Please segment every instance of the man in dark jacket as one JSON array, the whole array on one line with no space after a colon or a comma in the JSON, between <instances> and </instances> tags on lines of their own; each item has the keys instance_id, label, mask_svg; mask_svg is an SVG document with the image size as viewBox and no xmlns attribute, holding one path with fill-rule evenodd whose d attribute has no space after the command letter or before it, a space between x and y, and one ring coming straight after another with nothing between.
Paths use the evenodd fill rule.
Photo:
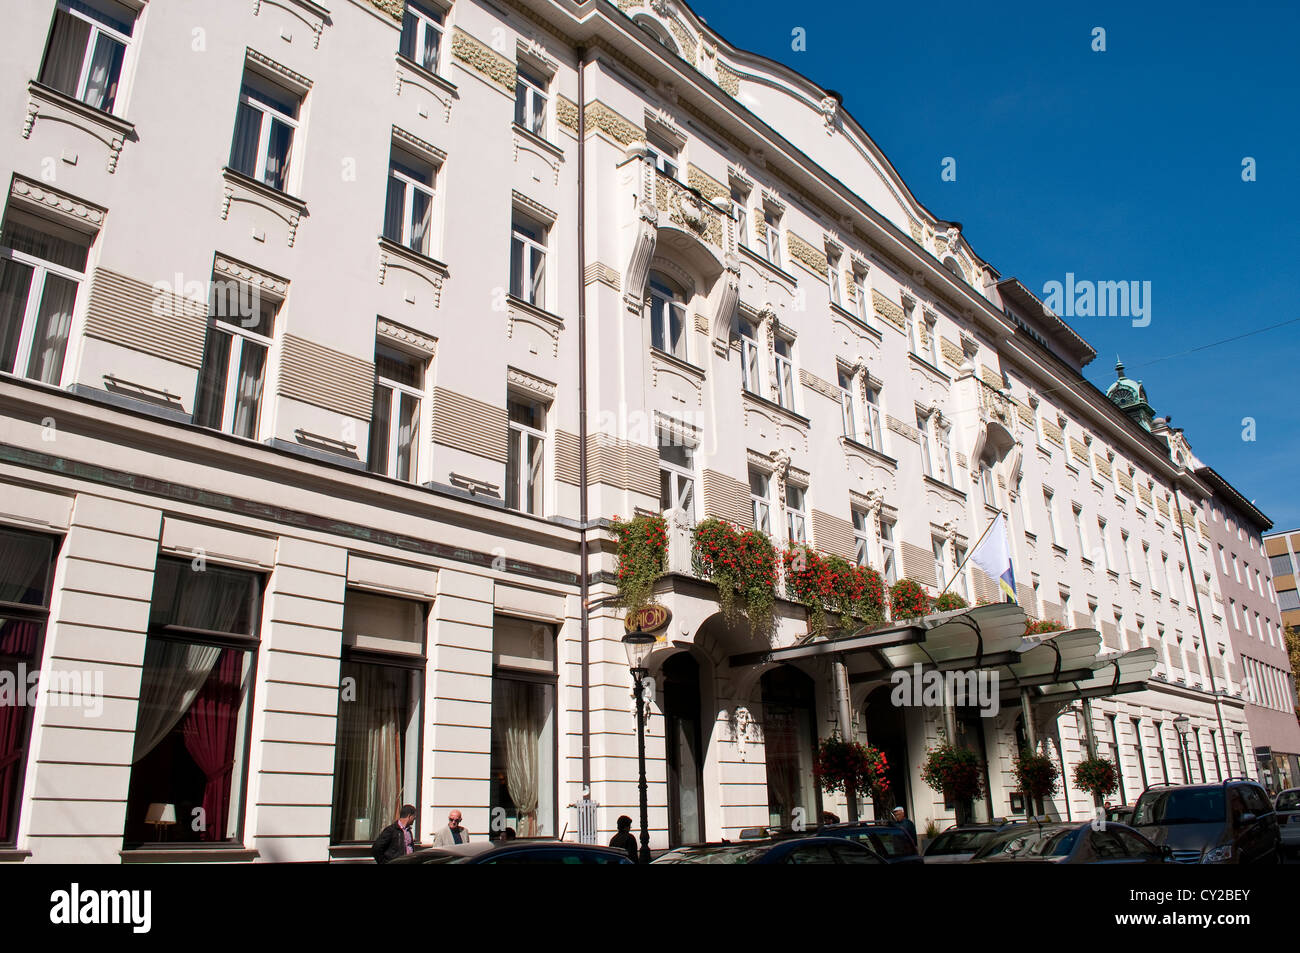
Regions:
<instances>
[{"instance_id":1,"label":"man in dark jacket","mask_svg":"<svg viewBox=\"0 0 1300 953\"><path fill-rule=\"evenodd\" d=\"M609 843L609 847L625 850L633 863L638 863L638 848L636 839L631 832L632 819L626 815L621 815L617 821L617 832Z\"/></svg>"},{"instance_id":2,"label":"man in dark jacket","mask_svg":"<svg viewBox=\"0 0 1300 953\"><path fill-rule=\"evenodd\" d=\"M397 820L382 831L371 847L376 864L383 864L413 852L414 848L413 825L416 814L416 808L410 804L402 806Z\"/></svg>"}]
</instances>

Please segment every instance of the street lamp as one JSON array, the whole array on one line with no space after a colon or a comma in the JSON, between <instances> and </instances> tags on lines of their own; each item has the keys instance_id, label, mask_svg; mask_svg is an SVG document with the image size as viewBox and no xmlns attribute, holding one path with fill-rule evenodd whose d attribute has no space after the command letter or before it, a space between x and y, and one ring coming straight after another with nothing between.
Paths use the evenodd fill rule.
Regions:
<instances>
[{"instance_id":1,"label":"street lamp","mask_svg":"<svg viewBox=\"0 0 1300 953\"><path fill-rule=\"evenodd\" d=\"M653 634L637 630L627 632L622 640L625 648L634 685L634 695L636 707L638 747L640 817L640 840L639 863L648 864L651 860L649 846L647 786L645 759L645 713L643 703L643 681L649 674L645 663L656 642L656 638Z\"/></svg>"},{"instance_id":2,"label":"street lamp","mask_svg":"<svg viewBox=\"0 0 1300 953\"><path fill-rule=\"evenodd\" d=\"M1188 742L1188 736L1191 730L1189 717L1184 714L1175 718L1173 724L1179 736L1185 776L1191 784L1191 766L1190 757L1187 746Z\"/></svg>"}]
</instances>

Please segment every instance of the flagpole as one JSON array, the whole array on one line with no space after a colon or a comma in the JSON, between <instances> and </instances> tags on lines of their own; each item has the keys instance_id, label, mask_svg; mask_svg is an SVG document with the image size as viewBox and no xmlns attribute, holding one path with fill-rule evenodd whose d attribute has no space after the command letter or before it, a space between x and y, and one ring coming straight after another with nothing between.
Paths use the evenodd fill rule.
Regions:
<instances>
[{"instance_id":1,"label":"flagpole","mask_svg":"<svg viewBox=\"0 0 1300 953\"><path fill-rule=\"evenodd\" d=\"M955 580L958 578L963 567L986 537L999 516L1005 515L1004 510L999 509L991 519L988 525L975 544L968 549L966 555L956 569L953 575L948 581L938 595L944 594Z\"/></svg>"}]
</instances>

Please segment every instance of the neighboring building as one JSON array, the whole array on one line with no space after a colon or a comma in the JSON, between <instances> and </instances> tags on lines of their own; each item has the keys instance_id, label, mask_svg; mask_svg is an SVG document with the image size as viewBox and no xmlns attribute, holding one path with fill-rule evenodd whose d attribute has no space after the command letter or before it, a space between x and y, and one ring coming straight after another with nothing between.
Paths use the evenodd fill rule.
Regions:
<instances>
[{"instance_id":1,"label":"neighboring building","mask_svg":"<svg viewBox=\"0 0 1300 953\"><path fill-rule=\"evenodd\" d=\"M1221 591L1228 605L1216 604L1216 614L1223 615L1242 670L1243 694L1260 774L1274 792L1300 784L1300 765L1296 762L1300 747L1300 722L1297 718L1295 679L1285 641L1284 626L1300 621L1296 611L1290 624L1279 609L1280 592L1274 594L1275 567L1283 567L1282 577L1289 576L1292 568L1285 552L1270 557L1265 550L1276 543L1285 544L1285 536L1266 541L1263 534L1272 528L1272 522L1211 467L1199 467L1196 474L1214 489L1214 499L1208 504L1211 546L1218 569Z\"/></svg>"},{"instance_id":2,"label":"neighboring building","mask_svg":"<svg viewBox=\"0 0 1300 953\"><path fill-rule=\"evenodd\" d=\"M1271 598L1275 599L1282 629L1290 633L1293 642L1300 637L1300 593L1297 589L1297 580L1300 576L1300 529L1266 534L1263 538L1264 551L1266 556ZM1290 675L1288 696L1282 707L1292 710L1300 704L1300 699L1297 695L1296 675L1293 663ZM1288 760L1291 786L1300 785L1300 764L1293 753ZM1274 770L1279 777L1283 769L1279 763Z\"/></svg>"},{"instance_id":3,"label":"neighboring building","mask_svg":"<svg viewBox=\"0 0 1300 953\"><path fill-rule=\"evenodd\" d=\"M890 665L911 666L912 629L847 661L854 730L889 753L897 797L920 826L1012 811L1011 758L1029 733L1047 740L1069 776L1091 733L1120 766L1125 802L1151 783L1243 774L1252 740L1204 512L1216 493L1174 436L1115 406L1146 395L1123 376L1108 398L1081 376L1095 351L1021 284L980 259L954 224L927 211L835 95L782 65L731 46L675 0L410 0L228 2L213 0L47 0L16 5L0 44L0 136L8 179L0 257L0 677L44 676L23 701L0 706L0 860L108 862L168 859L321 860L354 856L409 801L426 838L458 807L473 834L511 826L521 835L589 834L579 802L589 791L601 840L638 804L634 715L615 592L614 515L668 511L673 571L657 584L673 625L649 661L656 684L648 735L652 843L659 846L817 814L812 751L839 724L831 659L808 635L804 607L781 598L771 642L726 627L711 585L691 575L690 523L717 515L942 589L949 576L970 601L999 599L996 583L961 562L999 510L1007 513L1021 604L1076 631L1027 647L1016 610L983 609L988 639L950 625L928 647L1005 681L997 715L890 703ZM988 761L987 798L954 806L922 784L919 768L945 722ZM1063 817L1092 816L1090 799L1071 785L1045 807ZM1070 667L1044 660L1067 643Z\"/></svg>"}]
</instances>

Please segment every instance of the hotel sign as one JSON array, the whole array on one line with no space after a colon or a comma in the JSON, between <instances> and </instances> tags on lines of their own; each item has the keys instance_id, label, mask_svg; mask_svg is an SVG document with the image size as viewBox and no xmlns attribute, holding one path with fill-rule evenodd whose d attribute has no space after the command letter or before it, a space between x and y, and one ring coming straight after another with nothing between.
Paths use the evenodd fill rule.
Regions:
<instances>
[{"instance_id":1,"label":"hotel sign","mask_svg":"<svg viewBox=\"0 0 1300 953\"><path fill-rule=\"evenodd\" d=\"M666 627L671 619L671 612L664 606L657 604L652 604L633 611L629 612L625 620L625 627L627 631L655 632Z\"/></svg>"}]
</instances>

